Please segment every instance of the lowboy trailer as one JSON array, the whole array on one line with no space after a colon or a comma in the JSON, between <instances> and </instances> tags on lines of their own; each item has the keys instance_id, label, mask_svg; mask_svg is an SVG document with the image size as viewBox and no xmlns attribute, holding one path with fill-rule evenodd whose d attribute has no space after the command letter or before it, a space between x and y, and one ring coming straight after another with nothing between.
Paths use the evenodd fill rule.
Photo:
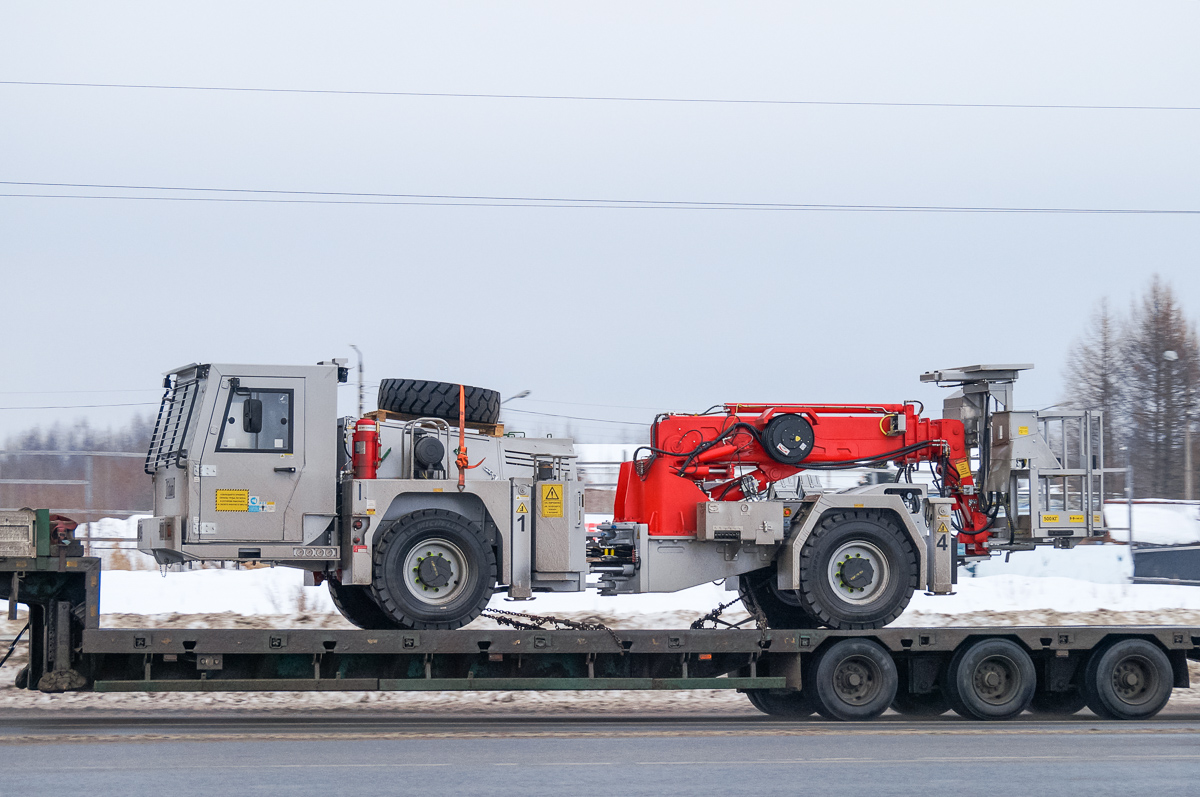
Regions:
<instances>
[{"instance_id":1,"label":"lowboy trailer","mask_svg":"<svg viewBox=\"0 0 1200 797\"><path fill-rule=\"evenodd\" d=\"M1188 659L1200 660L1200 628L1151 626L964 628L791 629L734 627L636 631L583 626L553 630L534 627L543 617L498 615L518 625L516 629L415 630L411 629L333 630L112 629L99 627L100 560L81 556L81 548L45 510L0 513L0 599L8 599L12 618L19 603L29 607L29 663L17 677L17 687L53 692L88 690L97 692L264 691L596 690L737 689L759 710L778 717L797 718L816 713L837 720L870 720L890 708L910 716L934 716L952 709L968 719L1007 720L1029 709L1042 714L1069 715L1086 706L1105 719L1147 719L1161 711L1175 687L1188 687Z\"/></svg>"}]
</instances>

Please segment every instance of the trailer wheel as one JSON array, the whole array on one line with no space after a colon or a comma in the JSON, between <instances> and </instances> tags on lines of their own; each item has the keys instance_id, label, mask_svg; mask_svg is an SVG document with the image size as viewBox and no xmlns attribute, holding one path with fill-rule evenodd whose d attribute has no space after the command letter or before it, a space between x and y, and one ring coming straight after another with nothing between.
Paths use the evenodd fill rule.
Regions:
<instances>
[{"instance_id":1,"label":"trailer wheel","mask_svg":"<svg viewBox=\"0 0 1200 797\"><path fill-rule=\"evenodd\" d=\"M912 717L928 717L939 716L950 710L950 705L942 691L938 689L925 693L912 693L903 689L899 689L890 707L899 714Z\"/></svg>"},{"instance_id":2,"label":"trailer wheel","mask_svg":"<svg viewBox=\"0 0 1200 797\"><path fill-rule=\"evenodd\" d=\"M391 630L401 628L379 605L374 599L371 587L367 585L345 585L332 578L327 578L327 584L331 598L336 607L346 620L357 627L368 630Z\"/></svg>"},{"instance_id":3,"label":"trailer wheel","mask_svg":"<svg viewBox=\"0 0 1200 797\"><path fill-rule=\"evenodd\" d=\"M847 721L861 721L873 719L884 713L894 700L898 685L897 669L889 653L877 643L869 639L850 638L839 641L827 648L817 656L804 680L805 690L812 693L816 711L826 718Z\"/></svg>"},{"instance_id":4,"label":"trailer wheel","mask_svg":"<svg viewBox=\"0 0 1200 797\"><path fill-rule=\"evenodd\" d=\"M792 719L807 717L815 711L811 701L806 692L786 692L763 689L749 689L744 691L752 705L761 712L773 716Z\"/></svg>"},{"instance_id":5,"label":"trailer wheel","mask_svg":"<svg viewBox=\"0 0 1200 797\"><path fill-rule=\"evenodd\" d=\"M956 651L949 664L945 687L945 694L951 707L959 715L969 719L990 720L1008 720L1016 717L1029 707L1036 689L1036 672L1032 659L1026 650L1011 640L992 638L963 645Z\"/></svg>"},{"instance_id":6,"label":"trailer wheel","mask_svg":"<svg viewBox=\"0 0 1200 797\"><path fill-rule=\"evenodd\" d=\"M496 558L494 549L479 525L456 513L439 509L426 509L411 513L394 522L381 533L374 547L372 587L375 599L383 610L400 628L428 630L460 628L475 619L489 603L496 581Z\"/></svg>"},{"instance_id":7,"label":"trailer wheel","mask_svg":"<svg viewBox=\"0 0 1200 797\"><path fill-rule=\"evenodd\" d=\"M1081 689L1073 686L1067 690L1061 691L1047 691L1040 689L1036 690L1029 708L1032 713L1047 716L1068 716L1076 713L1086 706L1086 696Z\"/></svg>"},{"instance_id":8,"label":"trailer wheel","mask_svg":"<svg viewBox=\"0 0 1200 797\"><path fill-rule=\"evenodd\" d=\"M898 617L907 606L918 583L918 565L917 554L908 536L889 513L865 510L828 513L813 531L801 550L799 602L810 615L827 627L841 629L867 629L883 627Z\"/></svg>"},{"instance_id":9,"label":"trailer wheel","mask_svg":"<svg viewBox=\"0 0 1200 797\"><path fill-rule=\"evenodd\" d=\"M392 412L444 419L456 423L459 416L459 385L433 381L404 379L383 379L380 385L378 396L378 408ZM468 423L493 424L498 423L500 412L500 396L497 391L464 385L465 403L465 419Z\"/></svg>"},{"instance_id":10,"label":"trailer wheel","mask_svg":"<svg viewBox=\"0 0 1200 797\"><path fill-rule=\"evenodd\" d=\"M807 629L816 628L820 625L807 611L802 604L797 591L777 589L777 571L774 566L739 576L738 585L739 597L749 613L755 615L760 612L766 620L768 627L779 629Z\"/></svg>"},{"instance_id":11,"label":"trailer wheel","mask_svg":"<svg viewBox=\"0 0 1200 797\"><path fill-rule=\"evenodd\" d=\"M1157 714L1166 704L1170 697L1174 681L1172 667L1166 654L1151 642L1139 639L1123 639L1108 644L1093 652L1084 673L1084 689L1088 708L1102 718L1124 720L1147 719Z\"/></svg>"}]
</instances>

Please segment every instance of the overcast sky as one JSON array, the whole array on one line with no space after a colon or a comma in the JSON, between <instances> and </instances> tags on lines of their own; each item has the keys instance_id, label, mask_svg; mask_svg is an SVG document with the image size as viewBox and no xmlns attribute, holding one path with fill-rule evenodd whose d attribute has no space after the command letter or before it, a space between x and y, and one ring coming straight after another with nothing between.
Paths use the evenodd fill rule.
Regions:
<instances>
[{"instance_id":1,"label":"overcast sky","mask_svg":"<svg viewBox=\"0 0 1200 797\"><path fill-rule=\"evenodd\" d=\"M589 418L648 421L659 408L699 410L722 401L875 402L942 398L916 380L923 370L985 361L1037 363L1016 393L1021 406L1046 406L1061 398L1064 355L1101 296L1125 307L1157 271L1173 284L1191 314L1200 313L1200 215L987 213L325 204L0 197L1 407L64 406L72 409L0 410L0 434L86 415L102 426L155 407L162 372L192 361L310 363L364 349L368 381L415 376L533 393L508 408ZM743 203L1200 210L1200 110L1125 110L657 102L398 96L0 85L0 181L364 193ZM1039 3L157 3L0 3L0 81L435 93L892 103L1166 106L1200 108L1200 5L1193 2ZM248 198L252 195L0 185L0 193ZM574 420L573 429L593 440L639 439L639 428ZM526 425L542 416L509 415Z\"/></svg>"}]
</instances>

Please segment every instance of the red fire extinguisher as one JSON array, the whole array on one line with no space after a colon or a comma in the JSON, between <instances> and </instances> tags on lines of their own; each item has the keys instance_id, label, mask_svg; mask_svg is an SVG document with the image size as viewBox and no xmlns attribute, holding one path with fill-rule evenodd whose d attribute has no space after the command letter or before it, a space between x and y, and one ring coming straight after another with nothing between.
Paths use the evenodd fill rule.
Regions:
<instances>
[{"instance_id":1,"label":"red fire extinguisher","mask_svg":"<svg viewBox=\"0 0 1200 797\"><path fill-rule=\"evenodd\" d=\"M374 420L363 418L356 422L353 438L353 449L352 460L355 478L360 479L377 479L377 469L379 464L380 440L378 429L378 423Z\"/></svg>"}]
</instances>

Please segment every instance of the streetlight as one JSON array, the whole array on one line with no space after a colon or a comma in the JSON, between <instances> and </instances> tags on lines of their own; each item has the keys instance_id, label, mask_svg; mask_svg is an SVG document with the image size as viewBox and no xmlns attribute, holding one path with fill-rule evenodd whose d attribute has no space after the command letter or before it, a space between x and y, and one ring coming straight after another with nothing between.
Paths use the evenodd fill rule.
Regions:
<instances>
[{"instance_id":1,"label":"streetlight","mask_svg":"<svg viewBox=\"0 0 1200 797\"><path fill-rule=\"evenodd\" d=\"M1185 428L1184 453L1184 496L1186 500L1193 500L1192 450L1190 420L1190 406L1191 400L1189 383L1184 411ZM1178 353L1172 349L1163 352L1163 359L1168 362L1176 362L1179 358Z\"/></svg>"},{"instance_id":2,"label":"streetlight","mask_svg":"<svg viewBox=\"0 0 1200 797\"><path fill-rule=\"evenodd\" d=\"M522 399L527 397L531 394L531 390L526 389L519 392L501 401L502 405L512 400L518 399Z\"/></svg>"}]
</instances>

